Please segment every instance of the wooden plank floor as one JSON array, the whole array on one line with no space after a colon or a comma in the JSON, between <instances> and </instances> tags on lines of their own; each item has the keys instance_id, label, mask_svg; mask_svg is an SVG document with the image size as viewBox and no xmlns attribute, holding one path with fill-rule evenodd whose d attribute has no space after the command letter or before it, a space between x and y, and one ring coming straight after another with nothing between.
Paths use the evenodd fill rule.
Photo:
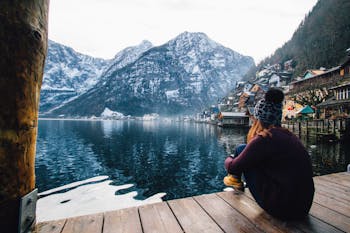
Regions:
<instances>
[{"instance_id":1,"label":"wooden plank floor","mask_svg":"<svg viewBox=\"0 0 350 233\"><path fill-rule=\"evenodd\" d=\"M169 233L188 232L192 233L215 232L318 232L350 232L350 172L344 172L329 175L314 177L316 191L313 204L308 217L302 221L292 221L286 222L273 218L259 207L251 196L248 190L244 192L223 192L180 199L137 207L102 213L54 221L40 223L36 225L35 233L113 233Z\"/></svg>"}]
</instances>

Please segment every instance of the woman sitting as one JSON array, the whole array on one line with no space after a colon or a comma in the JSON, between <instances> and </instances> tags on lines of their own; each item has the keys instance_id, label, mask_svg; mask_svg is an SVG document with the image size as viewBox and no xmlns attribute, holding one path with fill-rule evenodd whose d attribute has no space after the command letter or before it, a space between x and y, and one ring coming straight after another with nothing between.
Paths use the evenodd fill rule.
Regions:
<instances>
[{"instance_id":1,"label":"woman sitting","mask_svg":"<svg viewBox=\"0 0 350 233\"><path fill-rule=\"evenodd\" d=\"M247 138L247 145L241 145L237 147L235 156L229 157L225 160L225 167L229 175L224 178L224 183L228 186L232 186L236 189L243 190L243 184L241 180L242 172L252 195L258 204L266 211L273 216L283 219L296 219L301 218L307 215L312 204L314 193L314 185L312 177L312 168L309 154L299 139L292 133L286 129L281 127L283 92L278 89L270 89L266 94L264 99L260 100L255 107L254 111L254 115L256 119L249 131Z\"/></svg>"}]
</instances>

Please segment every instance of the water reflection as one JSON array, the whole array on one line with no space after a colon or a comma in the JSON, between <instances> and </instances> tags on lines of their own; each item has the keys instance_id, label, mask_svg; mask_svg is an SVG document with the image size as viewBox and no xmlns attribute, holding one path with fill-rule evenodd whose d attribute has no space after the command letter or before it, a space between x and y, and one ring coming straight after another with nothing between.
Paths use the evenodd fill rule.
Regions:
<instances>
[{"instance_id":1,"label":"water reflection","mask_svg":"<svg viewBox=\"0 0 350 233\"><path fill-rule=\"evenodd\" d=\"M220 144L224 147L227 154L233 154L234 152L234 148L238 145L244 143L246 143L246 136L248 132L248 128L227 128L229 129L218 128L218 140Z\"/></svg>"},{"instance_id":2,"label":"water reflection","mask_svg":"<svg viewBox=\"0 0 350 233\"><path fill-rule=\"evenodd\" d=\"M223 190L222 178L225 173L223 166L223 161L226 156L225 148L217 140L218 132L216 127L203 124L177 123L161 122L115 121L89 122L67 121L40 121L37 148L38 153L36 163L37 185L40 192L79 180L101 175L108 175L116 185L129 184L135 184L130 190L138 190L137 198L144 199L158 193L166 192L167 196L163 199L171 199Z\"/></svg>"},{"instance_id":3,"label":"water reflection","mask_svg":"<svg viewBox=\"0 0 350 233\"><path fill-rule=\"evenodd\" d=\"M215 192L223 190L222 179L226 173L223 166L223 162L227 155L233 152L235 146L244 142L248 129L223 129L212 125L175 122L143 121L39 121L36 166L36 182L39 192L96 176L107 175L115 186L129 184L133 185L124 190L120 190L115 194L121 194L131 192L138 192L134 199L142 200L159 193L166 193L164 200ZM311 154L315 175L325 174L334 172L345 171L346 165L350 163L349 152L349 145L339 143L327 144L317 144L312 141L303 141Z\"/></svg>"},{"instance_id":4,"label":"water reflection","mask_svg":"<svg viewBox=\"0 0 350 233\"><path fill-rule=\"evenodd\" d=\"M38 188L42 191L80 180L92 177L91 174L99 174L103 173L104 169L101 165L92 149L92 144L83 142L85 141L76 135L73 130L67 130L67 126L66 122L58 121L47 121L43 122L40 122L38 137L36 163L36 181Z\"/></svg>"},{"instance_id":5,"label":"water reflection","mask_svg":"<svg viewBox=\"0 0 350 233\"><path fill-rule=\"evenodd\" d=\"M304 142L307 146L309 152L312 156L311 157L313 168L314 175L321 175L328 174L336 172L341 172L346 171L346 167L350 162L350 145L343 143L339 142L327 143L317 143L314 141L310 141L308 142Z\"/></svg>"}]
</instances>

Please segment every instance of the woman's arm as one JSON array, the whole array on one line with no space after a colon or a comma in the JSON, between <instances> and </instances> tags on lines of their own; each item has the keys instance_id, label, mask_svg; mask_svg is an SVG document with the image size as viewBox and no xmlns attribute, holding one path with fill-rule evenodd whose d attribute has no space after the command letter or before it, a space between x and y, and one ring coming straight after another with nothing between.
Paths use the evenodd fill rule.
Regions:
<instances>
[{"instance_id":1,"label":"woman's arm","mask_svg":"<svg viewBox=\"0 0 350 233\"><path fill-rule=\"evenodd\" d=\"M267 137L258 136L251 140L251 141L241 153L241 154L236 157L235 158L231 157L226 158L225 163L225 167L228 173L235 175L239 175L244 171L260 165L262 161L266 158L269 145L269 142L271 139Z\"/></svg>"}]
</instances>

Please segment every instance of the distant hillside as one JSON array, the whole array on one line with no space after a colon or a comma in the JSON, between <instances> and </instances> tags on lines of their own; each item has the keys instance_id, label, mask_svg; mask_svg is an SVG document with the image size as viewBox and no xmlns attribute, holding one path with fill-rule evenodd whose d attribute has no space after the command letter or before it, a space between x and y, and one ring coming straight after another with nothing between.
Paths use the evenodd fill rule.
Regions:
<instances>
[{"instance_id":1,"label":"distant hillside","mask_svg":"<svg viewBox=\"0 0 350 233\"><path fill-rule=\"evenodd\" d=\"M294 76L301 75L308 69L317 69L321 67L330 68L338 65L345 59L345 50L350 47L350 0L319 0L312 10L300 24L290 40L284 44L281 48L277 49L273 55L266 58L255 67L254 67L245 75L244 80L250 80L255 74L257 70L266 65L280 63L281 65L288 60L293 59L296 66Z\"/></svg>"}]
</instances>

